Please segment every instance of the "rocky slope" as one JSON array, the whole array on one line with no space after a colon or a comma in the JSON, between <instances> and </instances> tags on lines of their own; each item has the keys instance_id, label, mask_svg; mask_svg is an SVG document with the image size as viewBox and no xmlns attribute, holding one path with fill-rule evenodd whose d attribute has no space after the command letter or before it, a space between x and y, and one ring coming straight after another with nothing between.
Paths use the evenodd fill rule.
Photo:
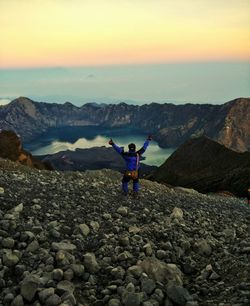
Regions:
<instances>
[{"instance_id":1,"label":"rocky slope","mask_svg":"<svg viewBox=\"0 0 250 306\"><path fill-rule=\"evenodd\" d=\"M217 306L236 305L247 306L250 302L250 209L241 199L199 194L195 191L179 188L175 189L153 182L142 180L141 198L123 197L120 192L120 174L111 170L76 172L41 171L14 164L0 159L0 305L20 306L25 305L64 305L150 306L155 305Z\"/></svg>"},{"instance_id":2,"label":"rocky slope","mask_svg":"<svg viewBox=\"0 0 250 306\"><path fill-rule=\"evenodd\" d=\"M12 131L7 131L4 130L0 131L0 157L5 158L7 158L20 164L39 169L52 169L49 163L44 163L33 157L30 153L26 151L22 148L22 144L20 138Z\"/></svg>"},{"instance_id":3,"label":"rocky slope","mask_svg":"<svg viewBox=\"0 0 250 306\"><path fill-rule=\"evenodd\" d=\"M240 151L250 150L250 129L249 125L250 115L250 98L240 98L221 105L213 105L205 104L201 105L189 104L181 105L152 103L148 105L136 106L123 103L116 105L99 106L95 104L86 104L81 107L77 107L68 102L62 105L58 104L38 103L24 97L20 97L9 104L10 105L0 107L0 127L7 129L13 129L27 142L47 131L48 127L99 125L108 127L127 126L134 127L142 130L147 133L153 133L156 141L163 147L177 147L193 136L200 136L205 135L232 149Z\"/></svg>"},{"instance_id":4,"label":"rocky slope","mask_svg":"<svg viewBox=\"0 0 250 306\"><path fill-rule=\"evenodd\" d=\"M151 177L150 179L176 186L181 186L189 188L193 188L204 193L210 192L227 191L239 196L246 196L247 190L250 186L250 152L239 153L228 149L214 141L206 137L201 137L199 138L191 139L185 143L170 156L163 165L161 165Z\"/></svg>"},{"instance_id":5,"label":"rocky slope","mask_svg":"<svg viewBox=\"0 0 250 306\"><path fill-rule=\"evenodd\" d=\"M113 148L101 147L92 147L94 148L82 149L77 149L74 151L66 150L68 151L61 151L57 153L49 155L43 156L36 156L43 162L48 162L52 165L54 169L62 171L69 170L73 171L96 170L106 168L114 170L121 172L124 172L125 168L125 163L122 157L115 152ZM144 176L149 174L158 168L154 166L149 166L140 162L140 174Z\"/></svg>"}]
</instances>

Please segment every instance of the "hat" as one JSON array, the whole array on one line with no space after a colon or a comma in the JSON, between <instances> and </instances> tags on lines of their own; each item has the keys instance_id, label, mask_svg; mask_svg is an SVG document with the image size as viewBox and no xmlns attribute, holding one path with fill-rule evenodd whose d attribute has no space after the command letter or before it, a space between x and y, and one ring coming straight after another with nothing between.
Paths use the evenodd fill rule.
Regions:
<instances>
[{"instance_id":1,"label":"hat","mask_svg":"<svg viewBox=\"0 0 250 306\"><path fill-rule=\"evenodd\" d=\"M130 143L128 146L129 150L131 151L135 151L136 149L136 145L134 143Z\"/></svg>"}]
</instances>

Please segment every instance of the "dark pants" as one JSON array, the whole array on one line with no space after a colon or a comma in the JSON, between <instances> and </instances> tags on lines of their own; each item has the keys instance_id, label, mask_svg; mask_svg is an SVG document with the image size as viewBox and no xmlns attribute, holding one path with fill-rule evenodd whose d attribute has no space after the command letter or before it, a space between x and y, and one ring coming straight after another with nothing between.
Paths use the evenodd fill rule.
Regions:
<instances>
[{"instance_id":1,"label":"dark pants","mask_svg":"<svg viewBox=\"0 0 250 306\"><path fill-rule=\"evenodd\" d=\"M128 193L128 184L131 179L133 180L133 190L134 192L138 192L139 190L139 176L137 179L133 179L124 175L122 181L122 188L125 193Z\"/></svg>"}]
</instances>

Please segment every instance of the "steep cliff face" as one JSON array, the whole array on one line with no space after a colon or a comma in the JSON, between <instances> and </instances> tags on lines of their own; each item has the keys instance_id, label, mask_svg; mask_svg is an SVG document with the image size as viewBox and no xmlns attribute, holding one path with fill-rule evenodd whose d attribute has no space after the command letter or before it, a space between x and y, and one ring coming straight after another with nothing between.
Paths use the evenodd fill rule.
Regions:
<instances>
[{"instance_id":1,"label":"steep cliff face","mask_svg":"<svg viewBox=\"0 0 250 306\"><path fill-rule=\"evenodd\" d=\"M38 103L26 98L21 97L13 101L8 105L0 108L0 127L15 130L22 138L27 143L44 132L51 127L75 126L98 125L109 127L128 126L140 129L147 133L153 133L156 141L163 147L177 147L191 137L197 137L205 135L232 149L239 151L243 151L250 150L250 127L249 123L250 111L250 98L244 98L237 99L222 105L208 105L189 104L181 105L152 103L148 105L136 106L123 103L116 105L110 105L100 106L89 103L81 107L77 107L68 102L62 105L60 104Z\"/></svg>"},{"instance_id":2,"label":"steep cliff face","mask_svg":"<svg viewBox=\"0 0 250 306\"><path fill-rule=\"evenodd\" d=\"M51 169L49 163L43 163L36 159L28 152L24 150L23 150L21 142L18 136L12 131L1 131L0 134L0 157L6 159L16 162L20 164L39 169Z\"/></svg>"},{"instance_id":3,"label":"steep cliff face","mask_svg":"<svg viewBox=\"0 0 250 306\"><path fill-rule=\"evenodd\" d=\"M225 104L224 108L227 110L223 128L218 132L217 140L225 146L235 150L244 152L245 151L250 150L250 99L241 98Z\"/></svg>"},{"instance_id":4,"label":"steep cliff face","mask_svg":"<svg viewBox=\"0 0 250 306\"><path fill-rule=\"evenodd\" d=\"M79 108L69 103L63 104L65 105L44 103L38 103L24 97L21 97L13 101L5 107L0 108L0 127L6 129L13 129L26 142L31 140L46 131L49 127L87 125L92 124L82 113Z\"/></svg>"},{"instance_id":5,"label":"steep cliff face","mask_svg":"<svg viewBox=\"0 0 250 306\"><path fill-rule=\"evenodd\" d=\"M172 185L193 188L201 192L206 192L228 191L239 196L245 196L250 185L250 152L239 153L226 148L220 144L206 137L199 137L201 138L191 139L185 143L170 156L162 166L158 168L151 178L159 182L163 182Z\"/></svg>"}]
</instances>

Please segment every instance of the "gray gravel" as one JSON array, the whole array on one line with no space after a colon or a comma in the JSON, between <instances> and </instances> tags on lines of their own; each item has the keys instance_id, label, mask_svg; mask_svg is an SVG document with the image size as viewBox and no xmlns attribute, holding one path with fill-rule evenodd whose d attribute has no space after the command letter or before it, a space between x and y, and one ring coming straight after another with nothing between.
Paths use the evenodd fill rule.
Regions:
<instances>
[{"instance_id":1,"label":"gray gravel","mask_svg":"<svg viewBox=\"0 0 250 306\"><path fill-rule=\"evenodd\" d=\"M250 306L250 207L241 199L211 195L203 195L191 190L180 188L174 189L143 179L140 198L124 197L120 190L120 174L110 170L62 173L34 170L0 160L0 306L43 305L53 306L82 305L136 306L181 305L189 306L202 305L216 305L220 306L239 305Z\"/></svg>"}]
</instances>

